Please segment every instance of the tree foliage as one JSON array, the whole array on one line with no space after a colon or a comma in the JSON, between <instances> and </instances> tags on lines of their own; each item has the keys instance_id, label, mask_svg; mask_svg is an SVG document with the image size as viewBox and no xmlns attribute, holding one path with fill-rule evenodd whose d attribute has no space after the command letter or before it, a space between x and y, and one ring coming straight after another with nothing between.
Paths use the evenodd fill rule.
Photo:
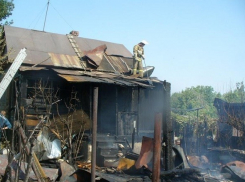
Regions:
<instances>
[{"instance_id":1,"label":"tree foliage","mask_svg":"<svg viewBox=\"0 0 245 182\"><path fill-rule=\"evenodd\" d=\"M236 89L232 90L231 90L228 92L224 94L223 93L223 98L226 102L233 103L244 103L245 101L245 92L244 83L242 82L237 82L236 85Z\"/></svg>"},{"instance_id":2,"label":"tree foliage","mask_svg":"<svg viewBox=\"0 0 245 182\"><path fill-rule=\"evenodd\" d=\"M210 127L217 119L216 110L213 104L215 97L220 97L221 95L220 93L216 93L212 87L210 86L196 86L198 87L194 87L188 88L179 93L175 93L171 96L172 114L172 120L176 122L179 125L180 129L184 127L187 123L191 124L196 123L196 121L202 122L205 120L208 124Z\"/></svg>"},{"instance_id":3,"label":"tree foliage","mask_svg":"<svg viewBox=\"0 0 245 182\"><path fill-rule=\"evenodd\" d=\"M213 104L215 98L219 98L227 102L234 103L245 103L245 91L243 82L238 82L235 89L227 92L223 94L215 92L211 86L200 86L188 88L178 93L173 93L171 97L172 113L172 120L179 125L180 129L184 127L187 123L192 124L196 123L196 121L201 122L206 121L210 129L214 126L218 118L217 111ZM198 113L198 119L197 116L197 111Z\"/></svg>"},{"instance_id":4,"label":"tree foliage","mask_svg":"<svg viewBox=\"0 0 245 182\"><path fill-rule=\"evenodd\" d=\"M8 25L13 23L12 19L10 22L5 20L7 19L7 18L12 15L12 12L14 8L13 0L0 0L0 26L5 25L3 24Z\"/></svg>"},{"instance_id":5,"label":"tree foliage","mask_svg":"<svg viewBox=\"0 0 245 182\"><path fill-rule=\"evenodd\" d=\"M12 13L12 12L14 8L13 0L0 0L0 76L3 72L3 68L8 62L7 58L9 53L5 54L5 46L6 46L4 34L3 29L3 25L9 25L13 23L13 21L7 21L6 19L13 14Z\"/></svg>"}]
</instances>

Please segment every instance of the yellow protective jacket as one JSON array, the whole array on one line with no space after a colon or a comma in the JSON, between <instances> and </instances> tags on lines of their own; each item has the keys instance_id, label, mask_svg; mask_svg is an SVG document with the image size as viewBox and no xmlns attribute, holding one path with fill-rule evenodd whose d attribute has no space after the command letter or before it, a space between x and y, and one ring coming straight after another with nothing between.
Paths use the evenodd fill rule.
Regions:
<instances>
[{"instance_id":1,"label":"yellow protective jacket","mask_svg":"<svg viewBox=\"0 0 245 182\"><path fill-rule=\"evenodd\" d=\"M144 51L143 47L142 47L137 44L138 45L135 45L133 49L134 59L138 61L142 61L143 56L142 58L143 55L144 57Z\"/></svg>"}]
</instances>

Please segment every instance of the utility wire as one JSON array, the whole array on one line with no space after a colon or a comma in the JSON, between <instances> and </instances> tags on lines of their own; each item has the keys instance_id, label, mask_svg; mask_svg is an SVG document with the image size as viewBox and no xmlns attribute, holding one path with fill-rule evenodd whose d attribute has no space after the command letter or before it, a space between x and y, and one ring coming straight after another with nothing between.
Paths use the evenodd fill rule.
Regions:
<instances>
[{"instance_id":1,"label":"utility wire","mask_svg":"<svg viewBox=\"0 0 245 182\"><path fill-rule=\"evenodd\" d=\"M52 7L63 20L73 31L73 27L63 18L65 17L62 17L62 16L55 8L52 4L53 3L50 3Z\"/></svg>"},{"instance_id":2,"label":"utility wire","mask_svg":"<svg viewBox=\"0 0 245 182\"><path fill-rule=\"evenodd\" d=\"M30 29L35 29L35 28L41 17L42 16L46 6L46 4L42 9L30 24L28 27L29 30L30 28L30 27L32 28ZM27 34L23 33L20 37L20 40L21 42L28 37L29 37L29 34ZM32 27L30 26L34 25L33 24L35 25Z\"/></svg>"},{"instance_id":3,"label":"utility wire","mask_svg":"<svg viewBox=\"0 0 245 182\"><path fill-rule=\"evenodd\" d=\"M37 24L39 21L45 9L46 5L45 5L39 13L31 23L28 28L30 28L33 23L36 22L35 26L34 25L33 30ZM36 20L37 20L38 21L36 21Z\"/></svg>"}]
</instances>

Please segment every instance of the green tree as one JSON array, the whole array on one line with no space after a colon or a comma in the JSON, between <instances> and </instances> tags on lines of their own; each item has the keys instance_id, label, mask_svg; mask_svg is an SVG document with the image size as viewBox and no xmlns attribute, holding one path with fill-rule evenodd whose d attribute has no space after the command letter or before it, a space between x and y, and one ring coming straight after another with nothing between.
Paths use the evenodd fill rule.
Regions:
<instances>
[{"instance_id":1,"label":"green tree","mask_svg":"<svg viewBox=\"0 0 245 182\"><path fill-rule=\"evenodd\" d=\"M198 87L194 87L188 88L179 93L175 93L171 96L172 114L172 119L181 126L180 128L184 126L188 123L195 123L197 120L197 113L198 111L198 121L201 122L205 120L206 121L207 121L209 126L211 126L216 120L217 116L215 107L213 106L213 102L215 98L216 97L220 97L221 95L220 93L216 93L213 88L214 87L208 86L196 86ZM195 110L199 108L202 108L197 111L198 110Z\"/></svg>"},{"instance_id":2,"label":"green tree","mask_svg":"<svg viewBox=\"0 0 245 182\"><path fill-rule=\"evenodd\" d=\"M223 93L223 98L221 98L227 102L232 103L241 103L245 102L245 94L244 83L242 82L237 82L236 85L236 89L232 90L231 90L228 92L224 94Z\"/></svg>"},{"instance_id":3,"label":"green tree","mask_svg":"<svg viewBox=\"0 0 245 182\"><path fill-rule=\"evenodd\" d=\"M12 13L12 12L14 8L13 0L0 0L0 76L3 72L3 68L8 62L7 57L9 53L9 52L6 54L4 53L6 44L5 43L5 39L3 31L3 25L9 25L13 23L13 21L7 21L6 19L13 14Z\"/></svg>"},{"instance_id":4,"label":"green tree","mask_svg":"<svg viewBox=\"0 0 245 182\"><path fill-rule=\"evenodd\" d=\"M13 23L12 19L10 22L5 20L7 19L7 18L12 15L12 12L14 8L13 0L0 0L0 26L12 24Z\"/></svg>"}]
</instances>

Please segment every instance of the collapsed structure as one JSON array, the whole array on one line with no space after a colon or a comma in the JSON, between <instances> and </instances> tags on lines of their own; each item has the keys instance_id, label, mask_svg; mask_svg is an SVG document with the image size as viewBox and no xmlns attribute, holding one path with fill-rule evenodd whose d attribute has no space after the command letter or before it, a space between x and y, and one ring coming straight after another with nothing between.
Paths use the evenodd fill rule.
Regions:
<instances>
[{"instance_id":1,"label":"collapsed structure","mask_svg":"<svg viewBox=\"0 0 245 182\"><path fill-rule=\"evenodd\" d=\"M4 26L3 32L4 48L4 53L7 57L6 63L11 63L22 48L26 48L27 55L1 100L1 109L6 110L11 121L17 121L19 126L23 128L26 136L35 138L33 149L40 162L50 159L64 158L72 162L90 160L90 142L92 137L96 137L96 166L105 166L105 163L119 155L124 155L141 141L142 136L153 137L154 129L154 118L156 113L162 113L163 142L166 147L164 156L165 170L172 169L172 127L170 119L170 83L150 76L155 67L144 67L144 78L139 78L131 76L131 70L133 63L132 54L121 44L78 37L78 32L74 31L67 35L63 35L8 26ZM20 152L24 144L18 139L21 133L14 132L12 142L18 146L12 146L16 153ZM96 136L92 136L93 127L97 128ZM7 70L9 64L3 64L3 70ZM98 92L98 97L94 97L95 88ZM96 123L92 122L96 114ZM94 110L96 103L98 109Z\"/></svg>"},{"instance_id":2,"label":"collapsed structure","mask_svg":"<svg viewBox=\"0 0 245 182\"><path fill-rule=\"evenodd\" d=\"M245 145L244 144L244 140L245 122L244 124L245 118L245 103L229 103L217 98L215 98L214 102L214 106L216 107L219 118L218 123L218 139L217 141L219 146L224 147L228 147L234 149L244 149Z\"/></svg>"}]
</instances>

